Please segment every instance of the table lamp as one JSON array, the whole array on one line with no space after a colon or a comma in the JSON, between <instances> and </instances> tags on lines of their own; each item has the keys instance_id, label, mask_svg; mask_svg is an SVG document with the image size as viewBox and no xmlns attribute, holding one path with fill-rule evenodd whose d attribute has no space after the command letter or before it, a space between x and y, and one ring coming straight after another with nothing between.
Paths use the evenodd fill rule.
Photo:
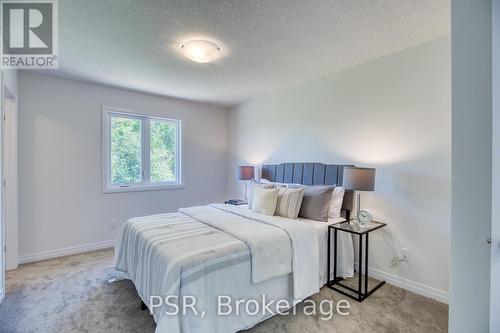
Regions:
<instances>
[{"instance_id":1,"label":"table lamp","mask_svg":"<svg viewBox=\"0 0 500 333\"><path fill-rule=\"evenodd\" d=\"M243 200L247 202L247 185L248 181L253 179L254 177L254 166L239 166L238 169L238 175L237 179L240 180L244 181L244 193Z\"/></svg>"},{"instance_id":2,"label":"table lamp","mask_svg":"<svg viewBox=\"0 0 500 333\"><path fill-rule=\"evenodd\" d=\"M356 218L360 210L360 195L359 191L374 191L375 183L375 168L348 167L344 167L343 176L343 187L348 190L352 190L355 191L356 209Z\"/></svg>"}]
</instances>

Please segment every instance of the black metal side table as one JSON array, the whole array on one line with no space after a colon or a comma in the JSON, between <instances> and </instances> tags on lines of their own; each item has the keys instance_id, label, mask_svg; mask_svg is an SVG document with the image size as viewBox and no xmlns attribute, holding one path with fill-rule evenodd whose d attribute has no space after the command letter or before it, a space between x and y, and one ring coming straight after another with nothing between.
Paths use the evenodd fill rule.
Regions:
<instances>
[{"instance_id":1,"label":"black metal side table","mask_svg":"<svg viewBox=\"0 0 500 333\"><path fill-rule=\"evenodd\" d=\"M369 242L369 233L386 226L388 224L374 221L368 223L364 226L360 226L357 221L352 220L329 225L328 230L328 252L327 256L328 274L328 279L327 286L332 289L344 295L361 302L386 283L383 281L370 290L368 290L368 264ZM357 235L359 236L358 275L358 286L357 290L341 283L342 278L337 278L337 237L338 231L346 232ZM334 254L333 274L334 278L330 281L331 263L331 233L333 229L334 237L333 243L335 255ZM363 236L365 239L365 259L364 274L361 273L363 265ZM347 292L346 290L350 291L353 295ZM364 284L364 293L362 288Z\"/></svg>"}]
</instances>

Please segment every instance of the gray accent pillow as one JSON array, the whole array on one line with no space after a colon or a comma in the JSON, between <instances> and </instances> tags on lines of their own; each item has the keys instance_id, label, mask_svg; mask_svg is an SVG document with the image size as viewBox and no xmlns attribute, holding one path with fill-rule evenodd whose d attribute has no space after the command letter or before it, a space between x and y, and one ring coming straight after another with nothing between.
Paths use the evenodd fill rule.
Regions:
<instances>
[{"instance_id":1,"label":"gray accent pillow","mask_svg":"<svg viewBox=\"0 0 500 333\"><path fill-rule=\"evenodd\" d=\"M328 220L328 214L331 197L334 186L306 186L305 189L301 207L299 213L299 217L320 221L327 222Z\"/></svg>"}]
</instances>

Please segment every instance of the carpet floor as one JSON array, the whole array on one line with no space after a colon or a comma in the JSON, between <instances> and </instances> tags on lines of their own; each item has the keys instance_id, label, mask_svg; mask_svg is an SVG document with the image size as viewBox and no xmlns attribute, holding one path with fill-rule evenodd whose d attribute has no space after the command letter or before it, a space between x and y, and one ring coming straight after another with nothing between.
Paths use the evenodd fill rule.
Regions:
<instances>
[{"instance_id":1,"label":"carpet floor","mask_svg":"<svg viewBox=\"0 0 500 333\"><path fill-rule=\"evenodd\" d=\"M110 284L106 281L114 276L112 249L70 256L24 265L15 270L6 273L6 297L0 305L0 333L28 332L47 333L60 332L155 332L155 323L148 311L140 311L140 302L133 284L129 281L120 281ZM318 316L309 316L300 311L295 315L277 315L259 324L247 331L252 333L275 332L297 333L304 332L447 332L448 309L447 305L386 284L362 303L348 299L351 307L349 316L336 315L330 320L323 320ZM326 299L338 301L346 298L342 295L324 287L312 299L319 301Z\"/></svg>"}]
</instances>

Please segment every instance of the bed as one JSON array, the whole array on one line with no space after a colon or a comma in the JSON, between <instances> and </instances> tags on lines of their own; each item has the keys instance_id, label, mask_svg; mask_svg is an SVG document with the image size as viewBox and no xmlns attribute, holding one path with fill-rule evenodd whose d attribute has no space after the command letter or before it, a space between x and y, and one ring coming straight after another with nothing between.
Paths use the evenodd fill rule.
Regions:
<instances>
[{"instance_id":1,"label":"bed","mask_svg":"<svg viewBox=\"0 0 500 333\"><path fill-rule=\"evenodd\" d=\"M349 217L352 201L352 193L346 192L342 207L343 217L321 222L301 218L294 220L278 216L269 216L253 212L246 207L217 204L179 209L179 212L134 218L126 222L116 245L116 268L118 277L132 280L142 301L148 306L157 324L156 332L234 332L251 327L279 312L278 301L292 306L317 292L327 281L327 228L329 224L342 222ZM262 177L274 182L310 185L341 185L343 166L317 163L286 163L277 165L263 165ZM352 276L353 258L352 239L346 234L339 239L340 269L338 275L343 277ZM269 309L252 307L245 311L237 305L237 300L255 300L261 304L274 303Z\"/></svg>"}]
</instances>

